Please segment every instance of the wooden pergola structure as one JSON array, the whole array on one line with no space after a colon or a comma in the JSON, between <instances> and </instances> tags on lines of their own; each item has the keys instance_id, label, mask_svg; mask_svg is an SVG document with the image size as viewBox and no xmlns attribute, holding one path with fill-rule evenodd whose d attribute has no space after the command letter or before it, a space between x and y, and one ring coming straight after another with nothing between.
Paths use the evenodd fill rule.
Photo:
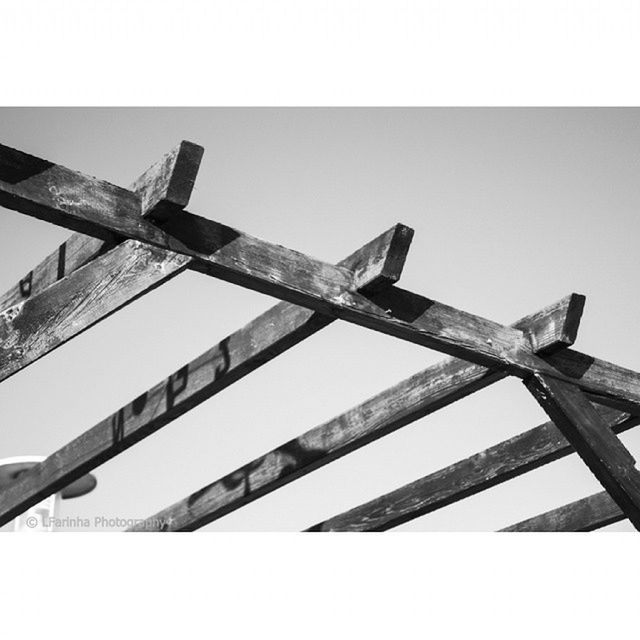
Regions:
<instances>
[{"instance_id":1,"label":"wooden pergola structure","mask_svg":"<svg viewBox=\"0 0 640 640\"><path fill-rule=\"evenodd\" d=\"M576 293L507 327L397 287L413 232L399 223L334 266L186 211L204 149L185 141L125 189L0 144L0 206L66 227L75 233L0 298L0 381L16 373L132 301L189 268L280 299L279 303L30 469L0 493L0 526L74 481L338 319L443 352L448 358L218 479L137 525L133 530L184 531L196 529L344 455L507 376L518 376L552 420L308 529L314 531L383 531L479 492L576 451L606 490L507 528L511 531L590 531L626 518L640 530L640 472L617 434L640 423L640 374L573 350L585 299Z\"/></svg>"}]
</instances>

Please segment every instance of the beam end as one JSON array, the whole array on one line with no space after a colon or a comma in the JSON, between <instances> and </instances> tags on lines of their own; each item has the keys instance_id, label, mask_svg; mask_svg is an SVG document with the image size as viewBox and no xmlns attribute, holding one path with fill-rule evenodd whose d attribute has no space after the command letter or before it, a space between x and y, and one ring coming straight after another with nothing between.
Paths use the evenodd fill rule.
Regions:
<instances>
[{"instance_id":1,"label":"beam end","mask_svg":"<svg viewBox=\"0 0 640 640\"><path fill-rule=\"evenodd\" d=\"M531 341L533 352L542 355L549 355L573 345L577 337L578 330L586 299L584 295L573 293L543 309L533 316L528 317L517 322L514 326L524 331Z\"/></svg>"},{"instance_id":2,"label":"beam end","mask_svg":"<svg viewBox=\"0 0 640 640\"><path fill-rule=\"evenodd\" d=\"M186 207L191 195L204 151L203 147L187 141L183 141L173 149L135 181L131 189L140 195L142 215L157 223L163 223L172 215Z\"/></svg>"},{"instance_id":3,"label":"beam end","mask_svg":"<svg viewBox=\"0 0 640 640\"><path fill-rule=\"evenodd\" d=\"M357 252L358 259L347 265L354 273L354 281L357 289L364 293L373 293L384 289L398 282L400 278L414 233L413 229L401 224L396 225L370 242Z\"/></svg>"}]
</instances>

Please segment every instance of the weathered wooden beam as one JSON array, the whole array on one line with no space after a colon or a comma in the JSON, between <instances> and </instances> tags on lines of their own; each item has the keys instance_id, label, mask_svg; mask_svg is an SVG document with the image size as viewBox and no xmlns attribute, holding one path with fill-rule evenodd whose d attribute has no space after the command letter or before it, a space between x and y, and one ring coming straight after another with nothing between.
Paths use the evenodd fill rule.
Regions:
<instances>
[{"instance_id":1,"label":"weathered wooden beam","mask_svg":"<svg viewBox=\"0 0 640 640\"><path fill-rule=\"evenodd\" d=\"M116 242L108 242L81 234L75 233L26 275L0 298L0 311L4 312L9 308L23 302L27 299L40 293L80 267L86 264L102 253L116 246Z\"/></svg>"},{"instance_id":2,"label":"weathered wooden beam","mask_svg":"<svg viewBox=\"0 0 640 640\"><path fill-rule=\"evenodd\" d=\"M401 487L310 527L308 531L384 531L454 503L575 452L573 448L552 422L547 422ZM613 431L620 433L640 424L640 418L599 406L598 410L602 418Z\"/></svg>"},{"instance_id":3,"label":"weathered wooden beam","mask_svg":"<svg viewBox=\"0 0 640 640\"><path fill-rule=\"evenodd\" d=\"M353 273L338 266L332 266L281 246L267 243L215 222L184 212L179 221L174 218L167 221L161 229L140 218L134 194L128 191L5 147L0 147L0 179L3 165L9 165L8 179L0 180L0 205L77 230L99 236L113 234L158 246L194 258L189 268L326 314L482 365L503 368L507 373L525 378L537 373L576 383L597 401L629 412L640 412L640 374L573 352L541 357L535 354L529 338L517 329L504 326L392 286L375 299L354 289ZM20 168L22 179L16 181L14 164Z\"/></svg>"},{"instance_id":4,"label":"weathered wooden beam","mask_svg":"<svg viewBox=\"0 0 640 640\"><path fill-rule=\"evenodd\" d=\"M525 520L500 530L504 532L590 532L625 519L625 515L608 493L603 491Z\"/></svg>"},{"instance_id":5,"label":"weathered wooden beam","mask_svg":"<svg viewBox=\"0 0 640 640\"><path fill-rule=\"evenodd\" d=\"M123 307L186 269L189 259L183 256L134 241L126 241L40 293L0 314L0 381L11 376Z\"/></svg>"},{"instance_id":6,"label":"weathered wooden beam","mask_svg":"<svg viewBox=\"0 0 640 640\"><path fill-rule=\"evenodd\" d=\"M539 355L550 355L561 351L575 343L585 303L585 296L573 293L533 315L518 322L514 326L521 329L530 339L533 351Z\"/></svg>"},{"instance_id":7,"label":"weathered wooden beam","mask_svg":"<svg viewBox=\"0 0 640 640\"><path fill-rule=\"evenodd\" d=\"M453 359L448 359L417 374L345 413L256 459L149 518L133 530L158 530L162 522L165 530L194 530L356 449L446 405L503 378L505 374ZM552 350L565 347L568 341L575 340L579 318L584 302L583 297L573 294L537 313L519 320L515 326L530 333L540 348ZM563 329L567 319L576 318L575 329L570 336Z\"/></svg>"},{"instance_id":8,"label":"weathered wooden beam","mask_svg":"<svg viewBox=\"0 0 640 640\"><path fill-rule=\"evenodd\" d=\"M522 333L398 289L379 305L354 290L352 272L327 264L286 248L259 240L219 223L184 212L178 221L167 220L162 230L140 218L138 201L132 192L8 148L0 146L0 179L3 164L22 166L21 180L0 182L0 205L79 231L101 237L114 235L147 243L194 258L191 268L323 313L343 317L345 313L360 324L373 324L373 328L395 334L399 332L406 339L437 348L441 342L445 350L455 351L454 355L469 355L488 364L500 359L501 354L520 347L528 349L529 345Z\"/></svg>"},{"instance_id":9,"label":"weathered wooden beam","mask_svg":"<svg viewBox=\"0 0 640 640\"><path fill-rule=\"evenodd\" d=\"M204 148L187 141L183 141L151 167L132 184L131 189L141 198L141 215L160 223L167 220L168 216L183 209L188 203L198 171ZM79 233L74 233L57 250L42 261L13 287L0 297L0 313L32 296L36 295L101 254L116 246L122 240L114 237L109 242Z\"/></svg>"},{"instance_id":10,"label":"weathered wooden beam","mask_svg":"<svg viewBox=\"0 0 640 640\"><path fill-rule=\"evenodd\" d=\"M335 319L286 303L280 303L191 362L62 448L27 473L13 486L0 494L0 522L7 522L23 511L157 430L197 405L331 323ZM341 263L345 269L353 269L355 285L371 295L382 287L398 281L413 233L408 227L397 225L369 243Z\"/></svg>"},{"instance_id":11,"label":"weathered wooden beam","mask_svg":"<svg viewBox=\"0 0 640 640\"><path fill-rule=\"evenodd\" d=\"M136 180L130 188L140 197L142 215L161 226L175 214L180 212L188 205L195 183L204 151L203 147L188 141L182 141Z\"/></svg>"},{"instance_id":12,"label":"weathered wooden beam","mask_svg":"<svg viewBox=\"0 0 640 640\"><path fill-rule=\"evenodd\" d=\"M640 472L635 468L636 461L618 438L609 428L579 388L559 380L535 374L524 383L538 402L576 450L578 454L636 528L640 531Z\"/></svg>"},{"instance_id":13,"label":"weathered wooden beam","mask_svg":"<svg viewBox=\"0 0 640 640\"><path fill-rule=\"evenodd\" d=\"M190 258L149 245L129 240L98 256L110 244L76 233L57 251L57 259L48 258L32 272L31 285L24 300L0 311L0 382L89 328L99 321L183 271L190 262ZM152 219L160 217L165 221L188 201L202 153L202 148L184 141L158 163L145 172L135 183L136 191L143 201L142 214ZM70 266L65 263L66 244L75 248ZM56 264L56 279L52 285L54 260ZM15 297L15 288L5 296L10 299Z\"/></svg>"}]
</instances>

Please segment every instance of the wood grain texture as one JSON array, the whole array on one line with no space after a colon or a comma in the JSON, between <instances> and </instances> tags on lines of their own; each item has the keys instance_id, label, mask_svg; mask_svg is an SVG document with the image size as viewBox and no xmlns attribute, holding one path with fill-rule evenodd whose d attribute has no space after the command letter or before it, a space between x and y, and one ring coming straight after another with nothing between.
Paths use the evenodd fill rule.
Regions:
<instances>
[{"instance_id":1,"label":"wood grain texture","mask_svg":"<svg viewBox=\"0 0 640 640\"><path fill-rule=\"evenodd\" d=\"M640 531L640 472L635 468L636 461L619 439L609 428L582 392L575 386L552 378L536 375L525 381L525 385L571 444L585 463L636 528Z\"/></svg>"},{"instance_id":2,"label":"wood grain texture","mask_svg":"<svg viewBox=\"0 0 640 640\"><path fill-rule=\"evenodd\" d=\"M147 519L131 530L194 530L348 453L409 423L503 378L505 373L490 370L454 359L448 359L417 374L345 413L254 460ZM576 297L568 296L561 301L515 323L517 327L545 337L544 348L554 348L552 336L555 330L559 347L566 345L563 318L575 314ZM543 324L541 318L547 318L549 329Z\"/></svg>"},{"instance_id":3,"label":"wood grain texture","mask_svg":"<svg viewBox=\"0 0 640 640\"><path fill-rule=\"evenodd\" d=\"M186 212L167 221L161 229L140 218L137 197L131 192L5 147L0 149L0 205L99 237L116 235L161 247L194 258L189 267L216 277L323 313L485 366L501 367L510 374L525 378L537 373L576 383L599 402L630 412L640 412L640 374L577 354L561 353L542 358L534 354L530 339L517 329L504 326L395 287L390 288L375 299L355 290L352 273L338 266L332 266L286 248L259 240L226 226Z\"/></svg>"},{"instance_id":4,"label":"wood grain texture","mask_svg":"<svg viewBox=\"0 0 640 640\"><path fill-rule=\"evenodd\" d=\"M141 214L159 223L167 220L169 215L175 214L187 205L193 189L203 151L202 147L189 142L183 141L160 161L148 169L132 184L131 188L141 200ZM120 239L113 238L108 242L79 233L74 233L58 249L46 258L0 298L0 313L32 296L36 295L59 280L120 243ZM3 174L0 169L0 179Z\"/></svg>"},{"instance_id":5,"label":"wood grain texture","mask_svg":"<svg viewBox=\"0 0 640 640\"><path fill-rule=\"evenodd\" d=\"M125 241L109 251L110 243L76 233L32 272L28 292L21 283L20 293L22 300L0 311L0 381L12 375L134 300L184 270L191 260L187 257L134 241ZM149 169L135 183L136 192L143 200L142 214L154 219L161 213L165 222L187 202L196 176L202 149L184 141L160 162ZM9 300L16 298L14 289L5 297Z\"/></svg>"},{"instance_id":6,"label":"wood grain texture","mask_svg":"<svg viewBox=\"0 0 640 640\"><path fill-rule=\"evenodd\" d=\"M21 475L38 463L33 461L19 461L9 462L3 461L0 465L0 491L15 482ZM91 474L83 476L64 488L60 493L61 499L71 499L85 495L95 489L97 482L96 478Z\"/></svg>"},{"instance_id":7,"label":"wood grain texture","mask_svg":"<svg viewBox=\"0 0 640 640\"><path fill-rule=\"evenodd\" d=\"M13 287L3 294L0 300L0 312L4 312L11 307L22 302L40 293L77 269L86 264L105 251L114 247L116 243L108 243L92 237L77 233L71 235L65 242L27 274Z\"/></svg>"},{"instance_id":8,"label":"wood grain texture","mask_svg":"<svg viewBox=\"0 0 640 640\"><path fill-rule=\"evenodd\" d=\"M575 452L573 448L551 421L534 428L392 491L310 527L308 531L384 531L444 507ZM597 407L601 417L612 430L619 433L640 424L640 419L605 407Z\"/></svg>"},{"instance_id":9,"label":"wood grain texture","mask_svg":"<svg viewBox=\"0 0 640 640\"><path fill-rule=\"evenodd\" d=\"M500 530L504 532L590 532L626 519L624 513L606 491L603 491L525 520Z\"/></svg>"},{"instance_id":10,"label":"wood grain texture","mask_svg":"<svg viewBox=\"0 0 640 640\"><path fill-rule=\"evenodd\" d=\"M187 266L189 258L133 241L127 241L97 258L33 297L0 313L0 381L9 377L141 296L183 271Z\"/></svg>"},{"instance_id":11,"label":"wood grain texture","mask_svg":"<svg viewBox=\"0 0 640 640\"><path fill-rule=\"evenodd\" d=\"M167 221L171 216L185 208L188 204L193 190L204 151L203 147L187 141L182 141L134 182L131 188L140 198L142 211L147 213L147 217L160 224Z\"/></svg>"},{"instance_id":12,"label":"wood grain texture","mask_svg":"<svg viewBox=\"0 0 640 640\"><path fill-rule=\"evenodd\" d=\"M583 295L574 293L556 302L557 310L553 305L542 310L537 316L530 319L525 334L529 336L534 352L540 355L550 355L574 344L576 339L586 299Z\"/></svg>"},{"instance_id":13,"label":"wood grain texture","mask_svg":"<svg viewBox=\"0 0 640 640\"><path fill-rule=\"evenodd\" d=\"M22 477L18 483L0 494L0 522L6 523L23 511L157 430L192 408L331 323L333 318L285 303L280 303L191 362L59 450ZM400 277L403 259L383 260L385 252L405 256L413 233L405 227L398 224L340 263L345 269L358 268L361 272L357 279L362 291L371 286L378 290L385 280L389 286Z\"/></svg>"}]
</instances>

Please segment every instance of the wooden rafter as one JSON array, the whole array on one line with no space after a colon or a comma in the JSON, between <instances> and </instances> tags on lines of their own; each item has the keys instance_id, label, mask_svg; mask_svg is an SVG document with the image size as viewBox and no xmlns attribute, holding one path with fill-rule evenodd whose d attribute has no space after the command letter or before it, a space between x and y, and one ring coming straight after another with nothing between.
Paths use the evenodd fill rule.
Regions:
<instances>
[{"instance_id":1,"label":"wooden rafter","mask_svg":"<svg viewBox=\"0 0 640 640\"><path fill-rule=\"evenodd\" d=\"M194 186L204 149L184 140L134 181L130 188L139 197L141 215L159 223L167 220L169 215L179 212L187 206ZM43 291L61 279L117 245L122 239L113 237L106 241L79 233L74 233L54 252L48 256L13 287L0 297L0 313L17 304ZM7 177L0 166L0 180ZM14 174L12 179L18 179L20 174Z\"/></svg>"},{"instance_id":2,"label":"wooden rafter","mask_svg":"<svg viewBox=\"0 0 640 640\"><path fill-rule=\"evenodd\" d=\"M452 504L575 452L552 421L540 425L383 495L328 519L309 528L313 531L384 531ZM620 433L640 424L640 418L601 406L596 408L608 426L616 433Z\"/></svg>"},{"instance_id":3,"label":"wooden rafter","mask_svg":"<svg viewBox=\"0 0 640 640\"><path fill-rule=\"evenodd\" d=\"M529 530L533 527L594 529L613 518L627 517L640 530L640 474L632 457L615 434L640 422L640 374L567 348L575 341L585 297L575 294L508 327L393 286L400 276L413 231L399 224L335 266L185 211L204 150L185 141L125 189L0 144L0 205L71 229L77 232L0 299L0 382L125 305L187 268L279 298L282 302L50 456L0 494L0 525L150 434L338 318L453 356L257 459L157 514L139 528L164 521L169 529L192 530L410 422L509 375L520 377L554 422L537 427L359 507L314 526L313 530L384 530L571 453L573 447L611 495L598 494L518 524L508 530Z\"/></svg>"},{"instance_id":4,"label":"wooden rafter","mask_svg":"<svg viewBox=\"0 0 640 640\"><path fill-rule=\"evenodd\" d=\"M53 454L21 477L19 481L0 494L0 526L31 506L159 429L181 415L331 323L335 319L286 303L280 303L191 362ZM352 273L357 287L372 295L399 280L413 234L412 229L397 225L341 262L342 267Z\"/></svg>"},{"instance_id":5,"label":"wooden rafter","mask_svg":"<svg viewBox=\"0 0 640 640\"><path fill-rule=\"evenodd\" d=\"M0 315L0 381L9 377L136 299L172 278L186 268L186 259L180 255L133 241L127 241L75 271L69 276Z\"/></svg>"},{"instance_id":6,"label":"wooden rafter","mask_svg":"<svg viewBox=\"0 0 640 640\"><path fill-rule=\"evenodd\" d=\"M175 276L187 267L190 258L130 239L124 242L104 241L77 233L72 236L1 298L5 306L0 308L0 381L12 375L121 308ZM193 187L203 149L191 143L183 142L134 182L134 193L140 198L142 216L163 223L186 206Z\"/></svg>"},{"instance_id":7,"label":"wooden rafter","mask_svg":"<svg viewBox=\"0 0 640 640\"><path fill-rule=\"evenodd\" d=\"M432 412L504 378L504 372L487 369L449 357L370 399L362 404L284 444L181 500L141 523L133 530L194 530L334 460ZM572 294L536 313L521 319L512 325L530 334L538 348L548 353L565 348L575 340L584 303L584 297Z\"/></svg>"},{"instance_id":8,"label":"wooden rafter","mask_svg":"<svg viewBox=\"0 0 640 640\"><path fill-rule=\"evenodd\" d=\"M626 448L604 421L580 389L575 386L556 379L536 375L524 382L538 402L576 450L578 454L636 528L640 531L640 472L636 468L636 461Z\"/></svg>"},{"instance_id":9,"label":"wooden rafter","mask_svg":"<svg viewBox=\"0 0 640 640\"><path fill-rule=\"evenodd\" d=\"M192 258L188 267L326 314L482 365L500 367L510 374L525 378L537 373L576 383L596 401L630 412L640 412L640 374L575 352L567 352L543 358L535 354L530 340L520 330L504 326L393 286L375 300L357 290L352 273L280 246L265 242L221 224L186 212L165 222L162 229L141 218L138 197L132 192L2 146L0 152L0 187L0 205L99 237L116 235L158 246Z\"/></svg>"},{"instance_id":10,"label":"wooden rafter","mask_svg":"<svg viewBox=\"0 0 640 640\"><path fill-rule=\"evenodd\" d=\"M603 491L512 525L500 530L504 532L591 532L617 522L624 520L626 516L607 492Z\"/></svg>"}]
</instances>

